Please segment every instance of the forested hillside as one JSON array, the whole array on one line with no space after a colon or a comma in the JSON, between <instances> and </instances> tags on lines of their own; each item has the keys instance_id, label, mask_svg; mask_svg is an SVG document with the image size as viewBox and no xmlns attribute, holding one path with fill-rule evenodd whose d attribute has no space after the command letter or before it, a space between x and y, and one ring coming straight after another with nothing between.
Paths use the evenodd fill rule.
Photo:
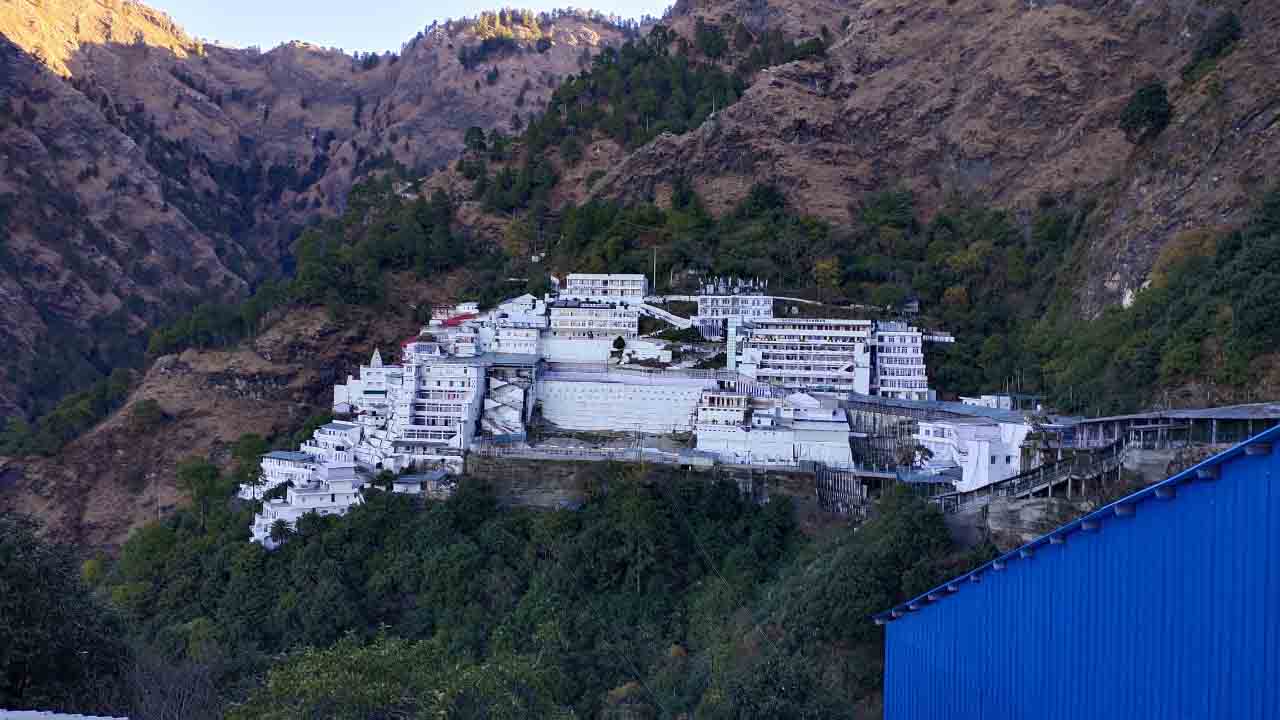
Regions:
<instances>
[{"instance_id":1,"label":"forested hillside","mask_svg":"<svg viewBox=\"0 0 1280 720\"><path fill-rule=\"evenodd\" d=\"M89 636L77 640L93 650L80 662L57 666L59 616L25 618L24 641L0 660L0 704L71 707L159 718L182 707L184 717L290 718L473 717L874 717L883 639L866 617L987 556L956 554L938 512L906 494L886 497L877 520L815 542L798 533L786 499L757 506L741 498L735 486L601 465L591 500L580 511L499 511L485 489L467 485L454 499L417 509L409 498L377 493L345 518L306 517L281 550L273 553L245 541L250 510L226 506L229 477L195 461L180 471L194 492L195 506L134 534L115 563L86 562L82 582L67 561L11 521L0 525L0 544L40 549L18 555L0 554L0 582L55 571L67 591L96 598L71 609Z\"/></svg>"}]
</instances>

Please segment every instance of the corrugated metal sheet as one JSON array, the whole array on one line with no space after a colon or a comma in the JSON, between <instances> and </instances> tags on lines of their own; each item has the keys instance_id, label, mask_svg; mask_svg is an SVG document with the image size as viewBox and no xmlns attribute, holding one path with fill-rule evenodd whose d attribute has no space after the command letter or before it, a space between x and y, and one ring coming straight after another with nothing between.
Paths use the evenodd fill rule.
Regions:
<instances>
[{"instance_id":1,"label":"corrugated metal sheet","mask_svg":"<svg viewBox=\"0 0 1280 720\"><path fill-rule=\"evenodd\" d=\"M1196 718L1280 719L1280 451L1268 446L1280 440L1279 427L1187 471L1059 529L983 567L877 617L886 624L885 720L1052 719Z\"/></svg>"}]
</instances>

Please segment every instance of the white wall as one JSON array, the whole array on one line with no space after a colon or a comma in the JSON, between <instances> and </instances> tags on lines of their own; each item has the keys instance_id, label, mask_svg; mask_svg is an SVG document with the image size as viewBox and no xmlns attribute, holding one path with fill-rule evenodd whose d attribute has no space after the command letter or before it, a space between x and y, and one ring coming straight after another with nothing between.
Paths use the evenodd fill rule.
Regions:
<instances>
[{"instance_id":1,"label":"white wall","mask_svg":"<svg viewBox=\"0 0 1280 720\"><path fill-rule=\"evenodd\" d=\"M564 380L539 380L535 385L536 398L541 403L543 419L562 428L575 430L628 432L638 430L648 433L666 433L692 430L692 419L698 405L705 383L701 381L650 383L603 382Z\"/></svg>"},{"instance_id":2,"label":"white wall","mask_svg":"<svg viewBox=\"0 0 1280 720\"><path fill-rule=\"evenodd\" d=\"M543 337L540 344L544 359L551 362L604 363L608 361L612 350L613 338L603 339L569 338L556 338L548 335Z\"/></svg>"}]
</instances>

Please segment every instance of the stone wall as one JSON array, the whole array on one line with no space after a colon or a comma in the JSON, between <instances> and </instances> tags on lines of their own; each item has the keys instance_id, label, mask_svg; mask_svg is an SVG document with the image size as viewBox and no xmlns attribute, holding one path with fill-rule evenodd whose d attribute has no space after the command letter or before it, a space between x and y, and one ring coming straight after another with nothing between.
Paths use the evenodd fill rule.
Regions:
<instances>
[{"instance_id":1,"label":"stone wall","mask_svg":"<svg viewBox=\"0 0 1280 720\"><path fill-rule=\"evenodd\" d=\"M504 457L493 457L470 454L467 458L463 482L485 482L492 486L500 504L507 507L529 507L549 509L578 507L596 493L605 491L615 463L583 461L554 461ZM721 479L733 482L742 490L760 501L779 496L790 497L795 505L798 521L805 522L826 514L819 508L816 499L813 474L796 471L764 470L720 467L704 472L681 470L673 466L649 465L651 469L680 474L710 482ZM635 464L624 464L628 469L638 469Z\"/></svg>"}]
</instances>

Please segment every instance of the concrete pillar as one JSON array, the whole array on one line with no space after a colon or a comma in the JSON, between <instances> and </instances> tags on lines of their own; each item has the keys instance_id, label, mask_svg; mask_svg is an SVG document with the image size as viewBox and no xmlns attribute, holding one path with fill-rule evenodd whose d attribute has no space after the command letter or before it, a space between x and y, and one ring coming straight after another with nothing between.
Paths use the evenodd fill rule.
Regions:
<instances>
[{"instance_id":1,"label":"concrete pillar","mask_svg":"<svg viewBox=\"0 0 1280 720\"><path fill-rule=\"evenodd\" d=\"M1218 441L1218 421L1216 418L1211 421L1211 444L1216 445Z\"/></svg>"}]
</instances>

